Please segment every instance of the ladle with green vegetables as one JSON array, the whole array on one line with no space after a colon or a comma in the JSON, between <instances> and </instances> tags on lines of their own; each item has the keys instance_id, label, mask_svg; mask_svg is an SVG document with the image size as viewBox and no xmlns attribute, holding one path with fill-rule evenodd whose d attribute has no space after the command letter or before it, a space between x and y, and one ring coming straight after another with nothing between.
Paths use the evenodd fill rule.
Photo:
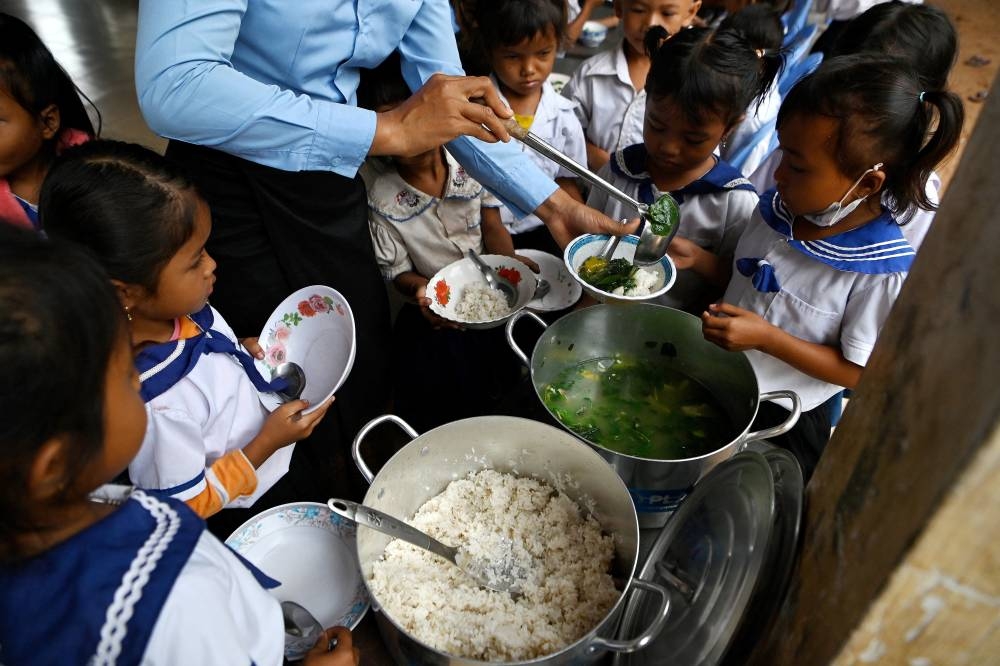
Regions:
<instances>
[{"instance_id":1,"label":"ladle with green vegetables","mask_svg":"<svg viewBox=\"0 0 1000 666\"><path fill-rule=\"evenodd\" d=\"M521 126L513 119L503 120L509 134L540 154L559 164L609 195L635 208L644 223L640 234L633 261L636 266L645 266L655 264L665 255L670 242L676 233L679 226L679 210L677 202L668 194L661 195L651 206L641 203L566 155Z\"/></svg>"}]
</instances>

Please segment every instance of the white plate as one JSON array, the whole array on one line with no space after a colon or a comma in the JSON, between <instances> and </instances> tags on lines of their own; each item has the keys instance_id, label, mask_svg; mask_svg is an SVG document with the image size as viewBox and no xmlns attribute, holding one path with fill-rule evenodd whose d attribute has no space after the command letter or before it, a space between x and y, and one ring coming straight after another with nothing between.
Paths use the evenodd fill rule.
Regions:
<instances>
[{"instance_id":1,"label":"white plate","mask_svg":"<svg viewBox=\"0 0 1000 666\"><path fill-rule=\"evenodd\" d=\"M303 412L307 414L316 409L341 386L349 374L353 365L356 349L355 325L351 308L344 297L337 291L324 285L314 285L299 290L290 295L277 307L260 333L259 343L265 354L265 359L255 361L257 368L266 379L273 380L276 367L285 361L297 363L305 372L306 384L301 397L309 400L311 406ZM271 412L283 403L275 393L260 393L260 401Z\"/></svg>"},{"instance_id":2,"label":"white plate","mask_svg":"<svg viewBox=\"0 0 1000 666\"><path fill-rule=\"evenodd\" d=\"M535 287L534 273L525 265L509 256L485 254L480 256L483 261L497 271L507 269L512 271L511 281L515 283L517 290L517 299L513 307L504 315L495 319L483 321L467 321L457 315L456 308L466 286L477 284L487 285L486 279L469 258L462 258L443 268L430 278L426 290L427 297L431 299L431 310L441 317L456 322L469 329L486 329L501 326L514 314L524 308L533 296Z\"/></svg>"},{"instance_id":3,"label":"white plate","mask_svg":"<svg viewBox=\"0 0 1000 666\"><path fill-rule=\"evenodd\" d=\"M325 628L340 625L353 629L365 614L370 604L357 559L355 524L331 512L326 505L313 502L299 502L274 507L250 519L230 535L225 543L281 585L269 591L280 601L293 601L305 607Z\"/></svg>"},{"instance_id":4,"label":"white plate","mask_svg":"<svg viewBox=\"0 0 1000 666\"><path fill-rule=\"evenodd\" d=\"M520 249L515 252L538 263L540 271L536 278L547 280L550 285L550 291L541 299L536 298L528 302L526 308L537 311L556 311L568 308L576 303L582 295L582 288L573 278L564 264L563 260L551 254L539 250L529 249Z\"/></svg>"}]
</instances>

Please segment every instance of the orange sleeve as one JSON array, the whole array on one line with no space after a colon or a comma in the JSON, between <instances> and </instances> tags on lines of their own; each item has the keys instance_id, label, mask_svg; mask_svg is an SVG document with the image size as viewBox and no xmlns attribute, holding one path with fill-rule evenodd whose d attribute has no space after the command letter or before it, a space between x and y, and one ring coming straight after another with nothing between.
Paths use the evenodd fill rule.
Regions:
<instances>
[{"instance_id":1,"label":"orange sleeve","mask_svg":"<svg viewBox=\"0 0 1000 666\"><path fill-rule=\"evenodd\" d=\"M257 489L257 478L255 469L240 449L230 452L215 461L206 472L206 485L202 492L186 501L187 505L200 516L206 518L218 512L234 498L251 494Z\"/></svg>"}]
</instances>

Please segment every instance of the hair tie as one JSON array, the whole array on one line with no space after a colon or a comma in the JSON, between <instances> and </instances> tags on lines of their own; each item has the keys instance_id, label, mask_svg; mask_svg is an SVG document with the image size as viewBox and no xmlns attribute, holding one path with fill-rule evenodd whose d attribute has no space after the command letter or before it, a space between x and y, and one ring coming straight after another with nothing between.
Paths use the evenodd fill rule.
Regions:
<instances>
[{"instance_id":1,"label":"hair tie","mask_svg":"<svg viewBox=\"0 0 1000 666\"><path fill-rule=\"evenodd\" d=\"M762 59L765 55L766 52L765 49L757 49L756 48L755 53L758 59Z\"/></svg>"},{"instance_id":2,"label":"hair tie","mask_svg":"<svg viewBox=\"0 0 1000 666\"><path fill-rule=\"evenodd\" d=\"M925 95L926 91L921 91L918 96L918 101L922 103L925 101Z\"/></svg>"}]
</instances>

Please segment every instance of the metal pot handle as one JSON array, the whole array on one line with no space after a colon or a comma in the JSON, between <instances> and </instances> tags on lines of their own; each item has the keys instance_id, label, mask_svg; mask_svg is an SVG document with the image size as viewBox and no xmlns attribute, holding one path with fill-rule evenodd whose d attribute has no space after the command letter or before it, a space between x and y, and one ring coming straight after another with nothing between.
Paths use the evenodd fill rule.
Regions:
<instances>
[{"instance_id":1,"label":"metal pot handle","mask_svg":"<svg viewBox=\"0 0 1000 666\"><path fill-rule=\"evenodd\" d=\"M750 441L766 439L783 434L787 432L796 425L801 413L801 401L797 393L789 390L779 390L760 394L759 398L760 402L777 398L786 398L792 400L792 410L785 422L776 426L758 431L747 433L744 437L739 449L741 452Z\"/></svg>"},{"instance_id":2,"label":"metal pot handle","mask_svg":"<svg viewBox=\"0 0 1000 666\"><path fill-rule=\"evenodd\" d=\"M363 441L370 431L379 425L387 421L395 423L398 426L412 439L416 438L420 435L406 421L395 415L391 414L387 414L372 419L361 428L355 437L352 444L352 456L358 469L368 484L371 484L374 478L374 474L365 461L361 453L361 446Z\"/></svg>"},{"instance_id":3,"label":"metal pot handle","mask_svg":"<svg viewBox=\"0 0 1000 666\"><path fill-rule=\"evenodd\" d=\"M660 604L655 617L648 627L636 638L625 640L610 640L595 636L587 647L587 653L593 654L602 649L620 653L632 653L644 648L658 636L667 620L670 608L670 596L667 590L659 584L641 579L635 578L632 582L634 587L657 593L661 597Z\"/></svg>"},{"instance_id":4,"label":"metal pot handle","mask_svg":"<svg viewBox=\"0 0 1000 666\"><path fill-rule=\"evenodd\" d=\"M533 312L526 310L521 310L513 315L508 321L505 329L507 342L516 355L526 367L530 367L530 362L526 354L522 351L513 338L513 328L516 322L523 316L529 316L542 326L543 330L549 325L539 316Z\"/></svg>"}]
</instances>

